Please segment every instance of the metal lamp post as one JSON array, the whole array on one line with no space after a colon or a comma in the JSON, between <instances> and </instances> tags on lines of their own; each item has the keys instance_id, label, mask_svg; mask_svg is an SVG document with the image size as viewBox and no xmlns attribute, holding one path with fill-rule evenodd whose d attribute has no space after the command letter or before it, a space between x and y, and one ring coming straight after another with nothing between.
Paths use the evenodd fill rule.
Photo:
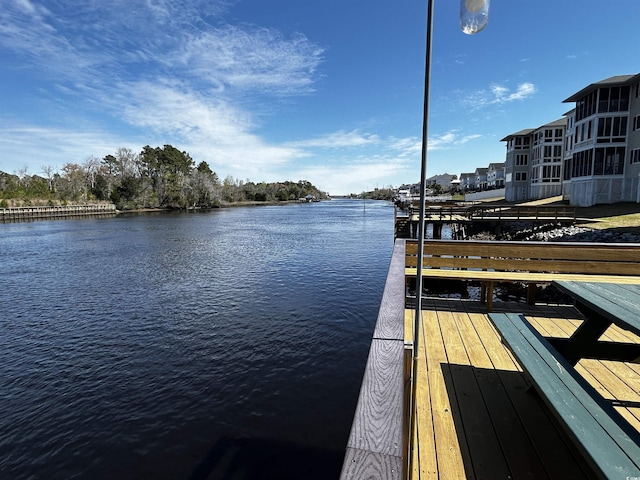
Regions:
<instances>
[{"instance_id":1,"label":"metal lamp post","mask_svg":"<svg viewBox=\"0 0 640 480\"><path fill-rule=\"evenodd\" d=\"M416 376L418 360L423 280L422 276L424 239L425 239L426 185L428 130L431 64L433 22L433 10L434 0L427 0L427 23L423 119L421 159L420 198L418 233L418 245L416 283L416 299L413 335L413 358L410 381L411 385L411 395L409 401L410 414L409 419L408 433L409 437L408 444L411 445L412 434L415 423L415 416ZM485 28L488 22L490 0L460 0L460 29L467 34L476 34ZM409 473L413 460L413 448L409 447L407 471Z\"/></svg>"}]
</instances>

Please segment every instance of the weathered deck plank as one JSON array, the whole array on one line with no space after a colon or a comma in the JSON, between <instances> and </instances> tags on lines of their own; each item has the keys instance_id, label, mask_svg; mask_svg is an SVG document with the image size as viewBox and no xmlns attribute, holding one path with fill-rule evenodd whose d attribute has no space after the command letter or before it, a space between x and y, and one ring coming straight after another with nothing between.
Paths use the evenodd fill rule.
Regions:
<instances>
[{"instance_id":1,"label":"weathered deck plank","mask_svg":"<svg viewBox=\"0 0 640 480\"><path fill-rule=\"evenodd\" d=\"M417 411L416 416L417 420L416 431L414 438L414 448L419 454L414 456L414 463L411 470L414 478L430 479L438 479L438 471L434 425L433 418L431 414L432 410L431 399L432 397L428 381L417 382L415 407ZM416 378L421 379L427 379L427 366L425 361L419 361L417 367ZM426 341L423 328L421 334L420 345L426 345ZM422 347L421 352L423 360L427 349Z\"/></svg>"},{"instance_id":2,"label":"weathered deck plank","mask_svg":"<svg viewBox=\"0 0 640 480\"><path fill-rule=\"evenodd\" d=\"M544 468L530 440L522 423L511 420L518 417L515 408L496 370L488 368L491 364L489 357L480 339L470 323L468 314L457 312L454 316L454 320L461 334L461 340L464 344L480 388L482 398L496 432L510 471L514 478L542 478L545 473Z\"/></svg>"},{"instance_id":3,"label":"weathered deck plank","mask_svg":"<svg viewBox=\"0 0 640 480\"><path fill-rule=\"evenodd\" d=\"M391 456L355 448L347 448L341 478L357 480L364 479L398 479L402 478L402 459L397 456Z\"/></svg>"},{"instance_id":4,"label":"weathered deck plank","mask_svg":"<svg viewBox=\"0 0 640 480\"><path fill-rule=\"evenodd\" d=\"M394 245L394 251L391 260L388 274L384 289L378 316L373 336L373 338L398 340L404 338L404 311L405 293L404 270L404 239L397 239Z\"/></svg>"},{"instance_id":5,"label":"weathered deck plank","mask_svg":"<svg viewBox=\"0 0 640 480\"><path fill-rule=\"evenodd\" d=\"M463 433L459 427L458 432L464 434L464 438L459 441L465 442L470 453L471 463L476 478L507 478L509 474L495 430L492 426L492 421L488 410L480 407L484 402L483 396L456 325L452 312L448 311L438 311L438 318L449 365L450 381L449 387L450 395L454 395L457 401L455 407L458 411L464 428Z\"/></svg>"},{"instance_id":6,"label":"weathered deck plank","mask_svg":"<svg viewBox=\"0 0 640 480\"><path fill-rule=\"evenodd\" d=\"M403 388L401 363L396 364L393 359L398 357L402 358L403 346L402 341L396 341L373 339L361 389L365 393L359 397L363 400L358 404L348 446L354 448L392 456L401 456L402 440L401 432L396 429L397 425L402 423L402 394Z\"/></svg>"},{"instance_id":7,"label":"weathered deck plank","mask_svg":"<svg viewBox=\"0 0 640 480\"><path fill-rule=\"evenodd\" d=\"M417 379L417 382L427 380L431 398L431 412L436 441L435 445L436 449L437 467L439 478L465 478L465 471L463 450L466 450L466 446L459 443L451 405L445 381L445 376L450 376L447 360L436 312L427 310L423 312L422 321L425 342L423 344L425 348L422 358L426 360L427 379Z\"/></svg>"}]
</instances>

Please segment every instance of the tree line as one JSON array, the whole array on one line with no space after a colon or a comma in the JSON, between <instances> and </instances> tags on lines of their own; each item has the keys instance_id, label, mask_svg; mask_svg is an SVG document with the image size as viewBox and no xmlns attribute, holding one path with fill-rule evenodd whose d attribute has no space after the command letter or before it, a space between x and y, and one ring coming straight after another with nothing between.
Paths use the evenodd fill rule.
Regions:
<instances>
[{"instance_id":1,"label":"tree line","mask_svg":"<svg viewBox=\"0 0 640 480\"><path fill-rule=\"evenodd\" d=\"M83 164L67 163L58 171L50 166L44 166L40 175L29 175L26 168L13 175L0 171L0 207L6 207L10 199L18 200L27 205L36 200L66 203L85 203L93 201L106 201L114 203L119 210L146 208L211 208L233 203L250 202L277 202L297 200L312 195L318 199L324 199L328 196L306 180L278 182L273 183L244 181L228 176L221 180L205 161L196 164L189 154L170 145L154 148L146 145L139 154L125 147L100 159L90 156Z\"/></svg>"}]
</instances>

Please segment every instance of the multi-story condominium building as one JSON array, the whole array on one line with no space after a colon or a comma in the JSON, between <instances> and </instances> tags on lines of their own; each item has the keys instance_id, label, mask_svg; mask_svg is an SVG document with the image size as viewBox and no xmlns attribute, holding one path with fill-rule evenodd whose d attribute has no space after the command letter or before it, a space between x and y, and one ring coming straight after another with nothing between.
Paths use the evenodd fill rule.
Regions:
<instances>
[{"instance_id":1,"label":"multi-story condominium building","mask_svg":"<svg viewBox=\"0 0 640 480\"><path fill-rule=\"evenodd\" d=\"M640 74L612 77L589 85L565 100L565 103L575 103L575 109L567 114L568 123L564 169L563 197L573 205L583 206L624 201L640 202Z\"/></svg>"},{"instance_id":2,"label":"multi-story condominium building","mask_svg":"<svg viewBox=\"0 0 640 480\"><path fill-rule=\"evenodd\" d=\"M567 119L563 118L534 129L525 129L501 139L507 142L507 151L505 165L505 200L510 201L519 201L546 198L562 194L562 171L564 156L563 154Z\"/></svg>"},{"instance_id":3,"label":"multi-story condominium building","mask_svg":"<svg viewBox=\"0 0 640 480\"><path fill-rule=\"evenodd\" d=\"M505 164L505 176L504 180L505 192L505 200L513 202L524 201L529 199L529 192L531 145L531 134L535 129L526 129L507 136L501 140L507 142L507 150Z\"/></svg>"},{"instance_id":4,"label":"multi-story condominium building","mask_svg":"<svg viewBox=\"0 0 640 480\"><path fill-rule=\"evenodd\" d=\"M562 118L538 128L531 133L532 145L531 153L529 199L539 199L562 195L562 170L564 157L563 148L567 118Z\"/></svg>"},{"instance_id":5,"label":"multi-story condominium building","mask_svg":"<svg viewBox=\"0 0 640 480\"><path fill-rule=\"evenodd\" d=\"M487 185L489 189L500 189L504 187L504 174L505 166L504 162L502 163L493 163L489 164L487 171Z\"/></svg>"}]
</instances>

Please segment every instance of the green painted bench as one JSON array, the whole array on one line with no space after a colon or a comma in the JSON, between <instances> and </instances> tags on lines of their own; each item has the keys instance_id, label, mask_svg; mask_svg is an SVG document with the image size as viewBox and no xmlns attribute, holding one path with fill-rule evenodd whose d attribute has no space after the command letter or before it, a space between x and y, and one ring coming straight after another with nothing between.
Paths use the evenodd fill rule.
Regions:
<instances>
[{"instance_id":1,"label":"green painted bench","mask_svg":"<svg viewBox=\"0 0 640 480\"><path fill-rule=\"evenodd\" d=\"M489 317L501 336L504 343L514 355L532 385L597 476L604 479L619 479L640 478L640 434L629 425L614 408L595 391L555 349L552 345L533 328L523 315L511 313L490 313Z\"/></svg>"}]
</instances>

